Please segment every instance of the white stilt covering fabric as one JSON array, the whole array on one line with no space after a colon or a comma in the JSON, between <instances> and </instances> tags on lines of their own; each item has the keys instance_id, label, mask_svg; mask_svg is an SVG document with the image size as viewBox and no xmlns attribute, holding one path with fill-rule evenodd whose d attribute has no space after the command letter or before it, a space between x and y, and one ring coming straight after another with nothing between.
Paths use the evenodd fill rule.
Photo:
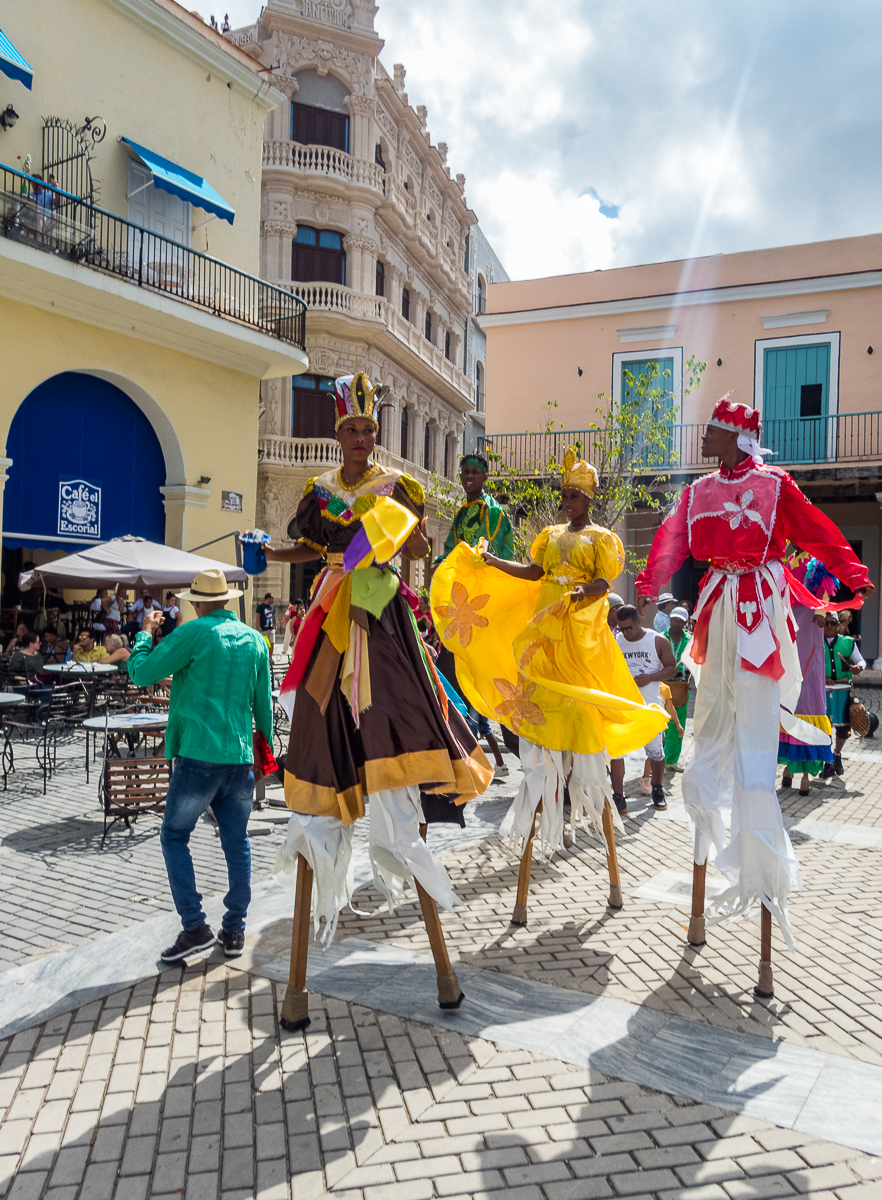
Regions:
<instances>
[{"instance_id":1,"label":"white stilt covering fabric","mask_svg":"<svg viewBox=\"0 0 882 1200\"><path fill-rule=\"evenodd\" d=\"M511 851L519 856L532 829L535 812L541 799L543 807L536 841L541 850L550 855L556 850L563 850L564 765L562 753L544 748L521 737L519 741L519 754L523 778L518 794L502 821L499 834Z\"/></svg>"},{"instance_id":2,"label":"white stilt covering fabric","mask_svg":"<svg viewBox=\"0 0 882 1200\"><path fill-rule=\"evenodd\" d=\"M296 886L298 855L303 854L313 871L312 909L315 936L325 946L333 941L339 913L351 900L354 888L354 877L352 865L352 844L353 826L344 824L340 818L292 813L288 825L285 843L276 858L273 873L276 882L292 889Z\"/></svg>"},{"instance_id":3,"label":"white stilt covering fabric","mask_svg":"<svg viewBox=\"0 0 882 1200\"><path fill-rule=\"evenodd\" d=\"M424 820L418 787L411 787L374 793L367 797L367 819L369 823L369 851L375 884L388 901L391 911L404 890L415 878L438 903L451 912L458 903L446 870L420 837L419 826ZM315 935L326 946L333 941L339 913L351 901L354 889L352 858L353 825L345 825L339 818L292 813L288 825L286 840L274 863L274 879L285 887L295 888L298 854L306 858L314 872L312 903Z\"/></svg>"},{"instance_id":4,"label":"white stilt covering fabric","mask_svg":"<svg viewBox=\"0 0 882 1200\"><path fill-rule=\"evenodd\" d=\"M543 805L537 837L539 848L548 855L563 850L564 808L564 787L569 787L572 827L582 824L603 838L602 815L605 802L611 791L607 770L609 758L604 752L588 755L548 750L520 737L519 754L524 776L518 793L500 827L500 835L514 853L520 855L532 828L536 808L541 800ZM615 813L614 820L619 829L623 829L620 818Z\"/></svg>"},{"instance_id":5,"label":"white stilt covering fabric","mask_svg":"<svg viewBox=\"0 0 882 1200\"><path fill-rule=\"evenodd\" d=\"M795 949L788 913L788 893L801 887L798 865L783 822L775 788L782 690L789 698L794 688L784 605L777 593L767 601L772 625L778 637L787 674L781 683L741 667L738 651L734 588L725 588L712 613L708 632L706 662L694 673L698 679L694 716L695 752L683 775L683 800L693 824L695 861L700 864L711 858L732 885L708 907L709 925L764 903L775 916L789 949ZM722 812L731 805L730 839L727 846Z\"/></svg>"},{"instance_id":6,"label":"white stilt covering fabric","mask_svg":"<svg viewBox=\"0 0 882 1200\"><path fill-rule=\"evenodd\" d=\"M435 901L450 912L460 903L452 889L448 874L420 836L419 825L424 821L418 787L410 787L373 793L369 797L368 814L370 822L369 845L375 885L386 898L392 912L405 887L416 879Z\"/></svg>"},{"instance_id":7,"label":"white stilt covering fabric","mask_svg":"<svg viewBox=\"0 0 882 1200\"><path fill-rule=\"evenodd\" d=\"M607 801L611 801L612 789L608 773L609 755L604 752L589 754L568 753L564 754L564 764L568 771L568 784L571 807L571 817L574 839L577 826L583 824L601 839L605 838L602 821L603 811ZM621 818L614 806L610 802L610 809L614 826L624 834L624 829Z\"/></svg>"}]
</instances>

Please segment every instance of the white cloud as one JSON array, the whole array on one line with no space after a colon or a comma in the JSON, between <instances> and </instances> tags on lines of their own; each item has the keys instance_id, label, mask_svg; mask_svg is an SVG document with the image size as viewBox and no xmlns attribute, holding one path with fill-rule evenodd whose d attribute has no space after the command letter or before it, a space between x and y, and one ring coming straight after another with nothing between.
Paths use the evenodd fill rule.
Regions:
<instances>
[{"instance_id":1,"label":"white cloud","mask_svg":"<svg viewBox=\"0 0 882 1200\"><path fill-rule=\"evenodd\" d=\"M882 5L873 0L831 6L822 0L744 0L728 5L701 0L461 0L381 0L375 26L386 42L383 64L405 63L410 103L427 105L432 138L448 143L450 170L467 175L467 197L513 278L852 235L877 230L882 170L878 154L882 108ZM233 25L251 23L259 10L257 0L229 0ZM589 189L620 210L617 219L602 217Z\"/></svg>"}]
</instances>

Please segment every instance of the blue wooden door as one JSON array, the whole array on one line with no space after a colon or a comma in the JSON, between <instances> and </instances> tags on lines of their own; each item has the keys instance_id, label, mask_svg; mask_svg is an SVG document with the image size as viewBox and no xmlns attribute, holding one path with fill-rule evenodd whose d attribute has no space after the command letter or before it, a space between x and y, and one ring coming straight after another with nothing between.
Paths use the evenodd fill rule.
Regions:
<instances>
[{"instance_id":1,"label":"blue wooden door","mask_svg":"<svg viewBox=\"0 0 882 1200\"><path fill-rule=\"evenodd\" d=\"M772 462L783 464L826 461L828 456L830 349L829 343L767 349L764 353L763 400L763 444L777 452Z\"/></svg>"},{"instance_id":2,"label":"blue wooden door","mask_svg":"<svg viewBox=\"0 0 882 1200\"><path fill-rule=\"evenodd\" d=\"M653 358L622 363L621 394L621 405L638 404L643 412L651 411L656 418L669 413L675 403L672 389L673 371L673 358ZM672 449L670 433L665 439L666 447L666 461L670 461ZM644 453L648 465L661 465L656 462L649 463L649 457L659 458L658 449L651 456L648 448Z\"/></svg>"}]
</instances>

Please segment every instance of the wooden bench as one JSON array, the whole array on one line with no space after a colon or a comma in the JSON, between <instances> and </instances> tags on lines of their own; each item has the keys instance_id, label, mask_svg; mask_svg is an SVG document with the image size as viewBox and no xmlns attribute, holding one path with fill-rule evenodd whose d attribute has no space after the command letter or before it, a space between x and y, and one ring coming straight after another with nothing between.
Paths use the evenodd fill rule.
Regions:
<instances>
[{"instance_id":1,"label":"wooden bench","mask_svg":"<svg viewBox=\"0 0 882 1200\"><path fill-rule=\"evenodd\" d=\"M163 812L170 779L170 764L164 757L145 758L105 759L102 785L104 816L104 828L102 844L110 826L119 819L124 820L126 827L131 829L130 818L136 818L144 810L158 812Z\"/></svg>"}]
</instances>

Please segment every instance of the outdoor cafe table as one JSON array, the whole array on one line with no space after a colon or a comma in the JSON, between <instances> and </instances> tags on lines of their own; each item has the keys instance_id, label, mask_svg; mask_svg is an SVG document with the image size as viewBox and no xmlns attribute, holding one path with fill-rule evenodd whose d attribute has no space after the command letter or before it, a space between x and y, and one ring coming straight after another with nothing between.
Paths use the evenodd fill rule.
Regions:
<instances>
[{"instance_id":1,"label":"outdoor cafe table","mask_svg":"<svg viewBox=\"0 0 882 1200\"><path fill-rule=\"evenodd\" d=\"M99 661L80 663L74 662L59 664L45 664L43 670L58 676L60 681L64 678L83 681L91 679L88 710L90 715L94 713L98 676L118 673L117 664L106 664Z\"/></svg>"},{"instance_id":2,"label":"outdoor cafe table","mask_svg":"<svg viewBox=\"0 0 882 1200\"><path fill-rule=\"evenodd\" d=\"M7 706L20 704L27 701L27 697L23 694L12 692L0 692L0 706Z\"/></svg>"},{"instance_id":3,"label":"outdoor cafe table","mask_svg":"<svg viewBox=\"0 0 882 1200\"><path fill-rule=\"evenodd\" d=\"M164 729L169 719L169 713L121 713L102 717L90 717L82 722L83 728L98 732L106 731L108 735L108 752L111 757L121 757L119 750L119 739L124 736L129 743L130 757L134 757L138 737L141 733Z\"/></svg>"}]
</instances>

